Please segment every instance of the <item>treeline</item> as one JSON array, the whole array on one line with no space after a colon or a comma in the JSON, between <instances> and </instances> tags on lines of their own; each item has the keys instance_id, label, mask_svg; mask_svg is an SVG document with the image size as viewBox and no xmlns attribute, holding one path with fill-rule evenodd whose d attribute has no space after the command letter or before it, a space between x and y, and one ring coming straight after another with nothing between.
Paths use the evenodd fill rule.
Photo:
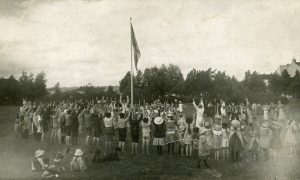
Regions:
<instances>
[{"instance_id":1,"label":"treeline","mask_svg":"<svg viewBox=\"0 0 300 180\"><path fill-rule=\"evenodd\" d=\"M144 72L138 71L134 78L134 95L135 103L152 102L158 99L162 101L172 101L176 98L186 102L191 102L193 97L199 98L202 96L209 100L222 99L228 102L243 102L246 97L252 102L263 103L277 102L279 99L283 102L287 101L288 97L300 98L300 74L297 70L295 77L291 77L286 70L280 75L275 73L269 74L260 74L256 72L247 71L243 79L239 82L234 76L230 76L223 72L211 69L203 70L199 70L193 69L188 73L186 78L184 78L180 68L172 63L167 66L165 65L158 67L145 68ZM88 84L72 91L62 92L58 82L52 90L53 93L49 94L46 88L46 76L43 71L35 75L31 73L23 72L19 80L12 76L6 79L0 77L0 105L15 104L20 104L22 99L34 101L41 100L58 101L67 100L92 99L104 97L109 101L114 100L119 98L119 93L110 86L108 88L100 87L96 87L91 84ZM130 95L130 72L127 72L121 81L119 89L124 98Z\"/></svg>"},{"instance_id":2,"label":"treeline","mask_svg":"<svg viewBox=\"0 0 300 180\"><path fill-rule=\"evenodd\" d=\"M99 100L103 98L107 101L111 101L116 99L118 97L118 93L114 90L112 86L108 86L108 88L102 87L96 87L91 84L90 83L85 86L82 86L73 90L62 92L60 86L59 81L54 87L49 90L52 90L53 94L50 94L45 97L45 100L52 101L62 101L67 100L72 101L84 99L87 100L93 100L97 99Z\"/></svg>"},{"instance_id":3,"label":"treeline","mask_svg":"<svg viewBox=\"0 0 300 180\"><path fill-rule=\"evenodd\" d=\"M199 98L203 96L207 99L222 99L228 102L243 102L246 97L252 102L263 103L277 102L278 100L287 101L288 97L300 97L300 76L298 70L293 78L285 71L280 75L275 73L269 74L260 74L256 72L247 71L243 80L239 81L233 76L230 76L223 72L211 69L203 70L192 69L184 80L181 70L178 66L171 64L167 65L169 66L163 65L160 67L154 67L145 69L144 72L138 71L134 79L134 92L136 103L139 100L150 102L157 99L171 101L177 98L189 103L193 97ZM130 95L130 72L128 72L120 82L120 90L123 94Z\"/></svg>"},{"instance_id":4,"label":"treeline","mask_svg":"<svg viewBox=\"0 0 300 180\"><path fill-rule=\"evenodd\" d=\"M29 74L26 72L22 72L21 78L17 79L11 75L10 77L6 79L4 78L0 78L0 105L19 104L20 104L22 99L25 99L33 101L45 97L47 94L45 73L41 72L35 75L31 73Z\"/></svg>"}]
</instances>

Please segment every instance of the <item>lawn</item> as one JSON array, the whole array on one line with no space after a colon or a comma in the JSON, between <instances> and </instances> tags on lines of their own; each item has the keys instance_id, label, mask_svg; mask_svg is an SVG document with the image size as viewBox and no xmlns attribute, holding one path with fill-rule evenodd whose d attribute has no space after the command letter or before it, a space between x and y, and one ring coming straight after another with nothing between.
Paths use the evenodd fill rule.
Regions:
<instances>
[{"instance_id":1,"label":"lawn","mask_svg":"<svg viewBox=\"0 0 300 180\"><path fill-rule=\"evenodd\" d=\"M68 166L71 156L71 154L64 159L67 169L64 173L60 175L59 179L124 179L154 179L156 180L163 179L226 179L230 180L237 179L242 179L246 180L251 179L300 179L300 172L297 172L299 166L298 158L287 158L288 149L283 148L279 160L259 161L254 161L249 158L245 158L242 162L234 163L227 161L209 161L209 163L214 169L223 174L221 178L214 177L205 173L201 170L195 168L196 160L192 158L183 157L176 155L171 156L166 153L163 155L156 155L154 149L151 148L152 154L147 156L140 154L136 155L124 154L120 162L113 162L96 164L91 162L92 154L90 148L83 146L81 148L86 152L85 156L88 160L88 169L84 174L70 172ZM64 150L64 145L49 143L48 136L45 143L36 142L32 139L15 138L13 130L14 121L17 107L0 107L0 172L0 179L39 179L41 174L31 172L30 165L34 152L37 148L45 149L47 157L53 160L55 152ZM299 111L300 107L300 103L292 103L289 107L299 121L300 115ZM84 144L84 138L81 134L80 144ZM72 155L77 147L71 145ZM127 143L126 151L130 152L130 144ZM117 146L116 140L113 146Z\"/></svg>"}]
</instances>

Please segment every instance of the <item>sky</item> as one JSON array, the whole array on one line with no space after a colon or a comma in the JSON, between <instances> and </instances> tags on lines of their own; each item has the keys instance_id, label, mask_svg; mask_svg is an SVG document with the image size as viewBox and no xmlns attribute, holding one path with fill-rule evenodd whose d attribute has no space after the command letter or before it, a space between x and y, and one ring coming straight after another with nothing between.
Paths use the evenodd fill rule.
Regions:
<instances>
[{"instance_id":1,"label":"sky","mask_svg":"<svg viewBox=\"0 0 300 180\"><path fill-rule=\"evenodd\" d=\"M67 87L84 85L91 83L96 86L117 85L130 68L130 31L129 20L131 16L136 37L141 53L138 68L142 70L148 67L158 66L171 63L178 65L185 76L192 68L203 70L210 68L222 71L241 80L247 70L256 71L260 73L270 73L275 71L279 65L290 63L293 58L300 59L300 1L294 0L254 0L250 1L238 0L171 0L47 0L0 0L0 77L7 77L12 74L18 78L22 71L31 72L35 74L43 70L46 74L47 86L51 87L59 81L61 86Z\"/></svg>"}]
</instances>

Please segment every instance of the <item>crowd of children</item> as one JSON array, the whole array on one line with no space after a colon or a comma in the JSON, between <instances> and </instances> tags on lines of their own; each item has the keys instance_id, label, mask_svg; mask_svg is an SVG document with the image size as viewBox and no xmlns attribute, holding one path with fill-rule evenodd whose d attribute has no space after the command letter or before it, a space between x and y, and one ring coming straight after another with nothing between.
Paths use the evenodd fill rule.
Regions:
<instances>
[{"instance_id":1,"label":"crowd of children","mask_svg":"<svg viewBox=\"0 0 300 180\"><path fill-rule=\"evenodd\" d=\"M15 126L16 136L27 138L31 135L37 140L43 142L49 129L51 130L50 137L51 142L64 144L68 146L78 145L78 137L80 133L86 135L84 146L92 146L95 150L94 162L104 162L110 160L119 160L118 152L125 153L125 145L130 137L132 155L138 153L138 147L141 138L142 154L150 154L151 143L155 148L157 154L162 155L166 150L168 154L174 155L178 147L178 154L182 156L195 157L198 161L196 166L200 168L202 162L209 169L208 160L228 160L237 161L248 156L268 160L270 148L273 153L272 157L276 159L279 151L285 145L290 148L290 156L295 156L297 140L296 136L298 129L295 120L289 114L281 103L266 105L252 104L246 99L244 104L235 105L234 103L228 104L221 100L213 102L204 102L202 97L198 104L193 98L193 104L195 108L195 114L187 114L184 110L184 105L179 101L170 104L157 101L152 104L137 105L129 108L129 97L125 103L121 96L118 102L114 101L108 102L104 97L100 100L51 103L38 104L25 101L18 114ZM49 160L42 158L44 150L37 150L32 164L33 170L44 169L43 177L54 176L65 169L59 165L60 160L64 158L64 153L58 153L54 165L49 165ZM82 157L83 153L82 149L77 149L71 161L70 169L84 172L87 168ZM113 140L118 140L118 148L111 152ZM282 143L282 128L287 128L287 132ZM101 152L102 144L104 140L104 147Z\"/></svg>"}]
</instances>

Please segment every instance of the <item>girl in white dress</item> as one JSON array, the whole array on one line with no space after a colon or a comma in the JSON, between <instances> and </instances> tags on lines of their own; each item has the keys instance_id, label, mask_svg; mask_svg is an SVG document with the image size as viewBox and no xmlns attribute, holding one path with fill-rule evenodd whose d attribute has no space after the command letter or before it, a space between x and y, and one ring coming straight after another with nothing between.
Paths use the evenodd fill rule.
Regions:
<instances>
[{"instance_id":1,"label":"girl in white dress","mask_svg":"<svg viewBox=\"0 0 300 180\"><path fill-rule=\"evenodd\" d=\"M287 131L285 139L284 144L290 148L290 156L295 156L296 152L297 139L296 138L298 129L295 121L294 120L290 120L288 123L287 127Z\"/></svg>"},{"instance_id":2,"label":"girl in white dress","mask_svg":"<svg viewBox=\"0 0 300 180\"><path fill-rule=\"evenodd\" d=\"M264 120L268 120L268 107L266 104L263 109L263 116Z\"/></svg>"}]
</instances>

